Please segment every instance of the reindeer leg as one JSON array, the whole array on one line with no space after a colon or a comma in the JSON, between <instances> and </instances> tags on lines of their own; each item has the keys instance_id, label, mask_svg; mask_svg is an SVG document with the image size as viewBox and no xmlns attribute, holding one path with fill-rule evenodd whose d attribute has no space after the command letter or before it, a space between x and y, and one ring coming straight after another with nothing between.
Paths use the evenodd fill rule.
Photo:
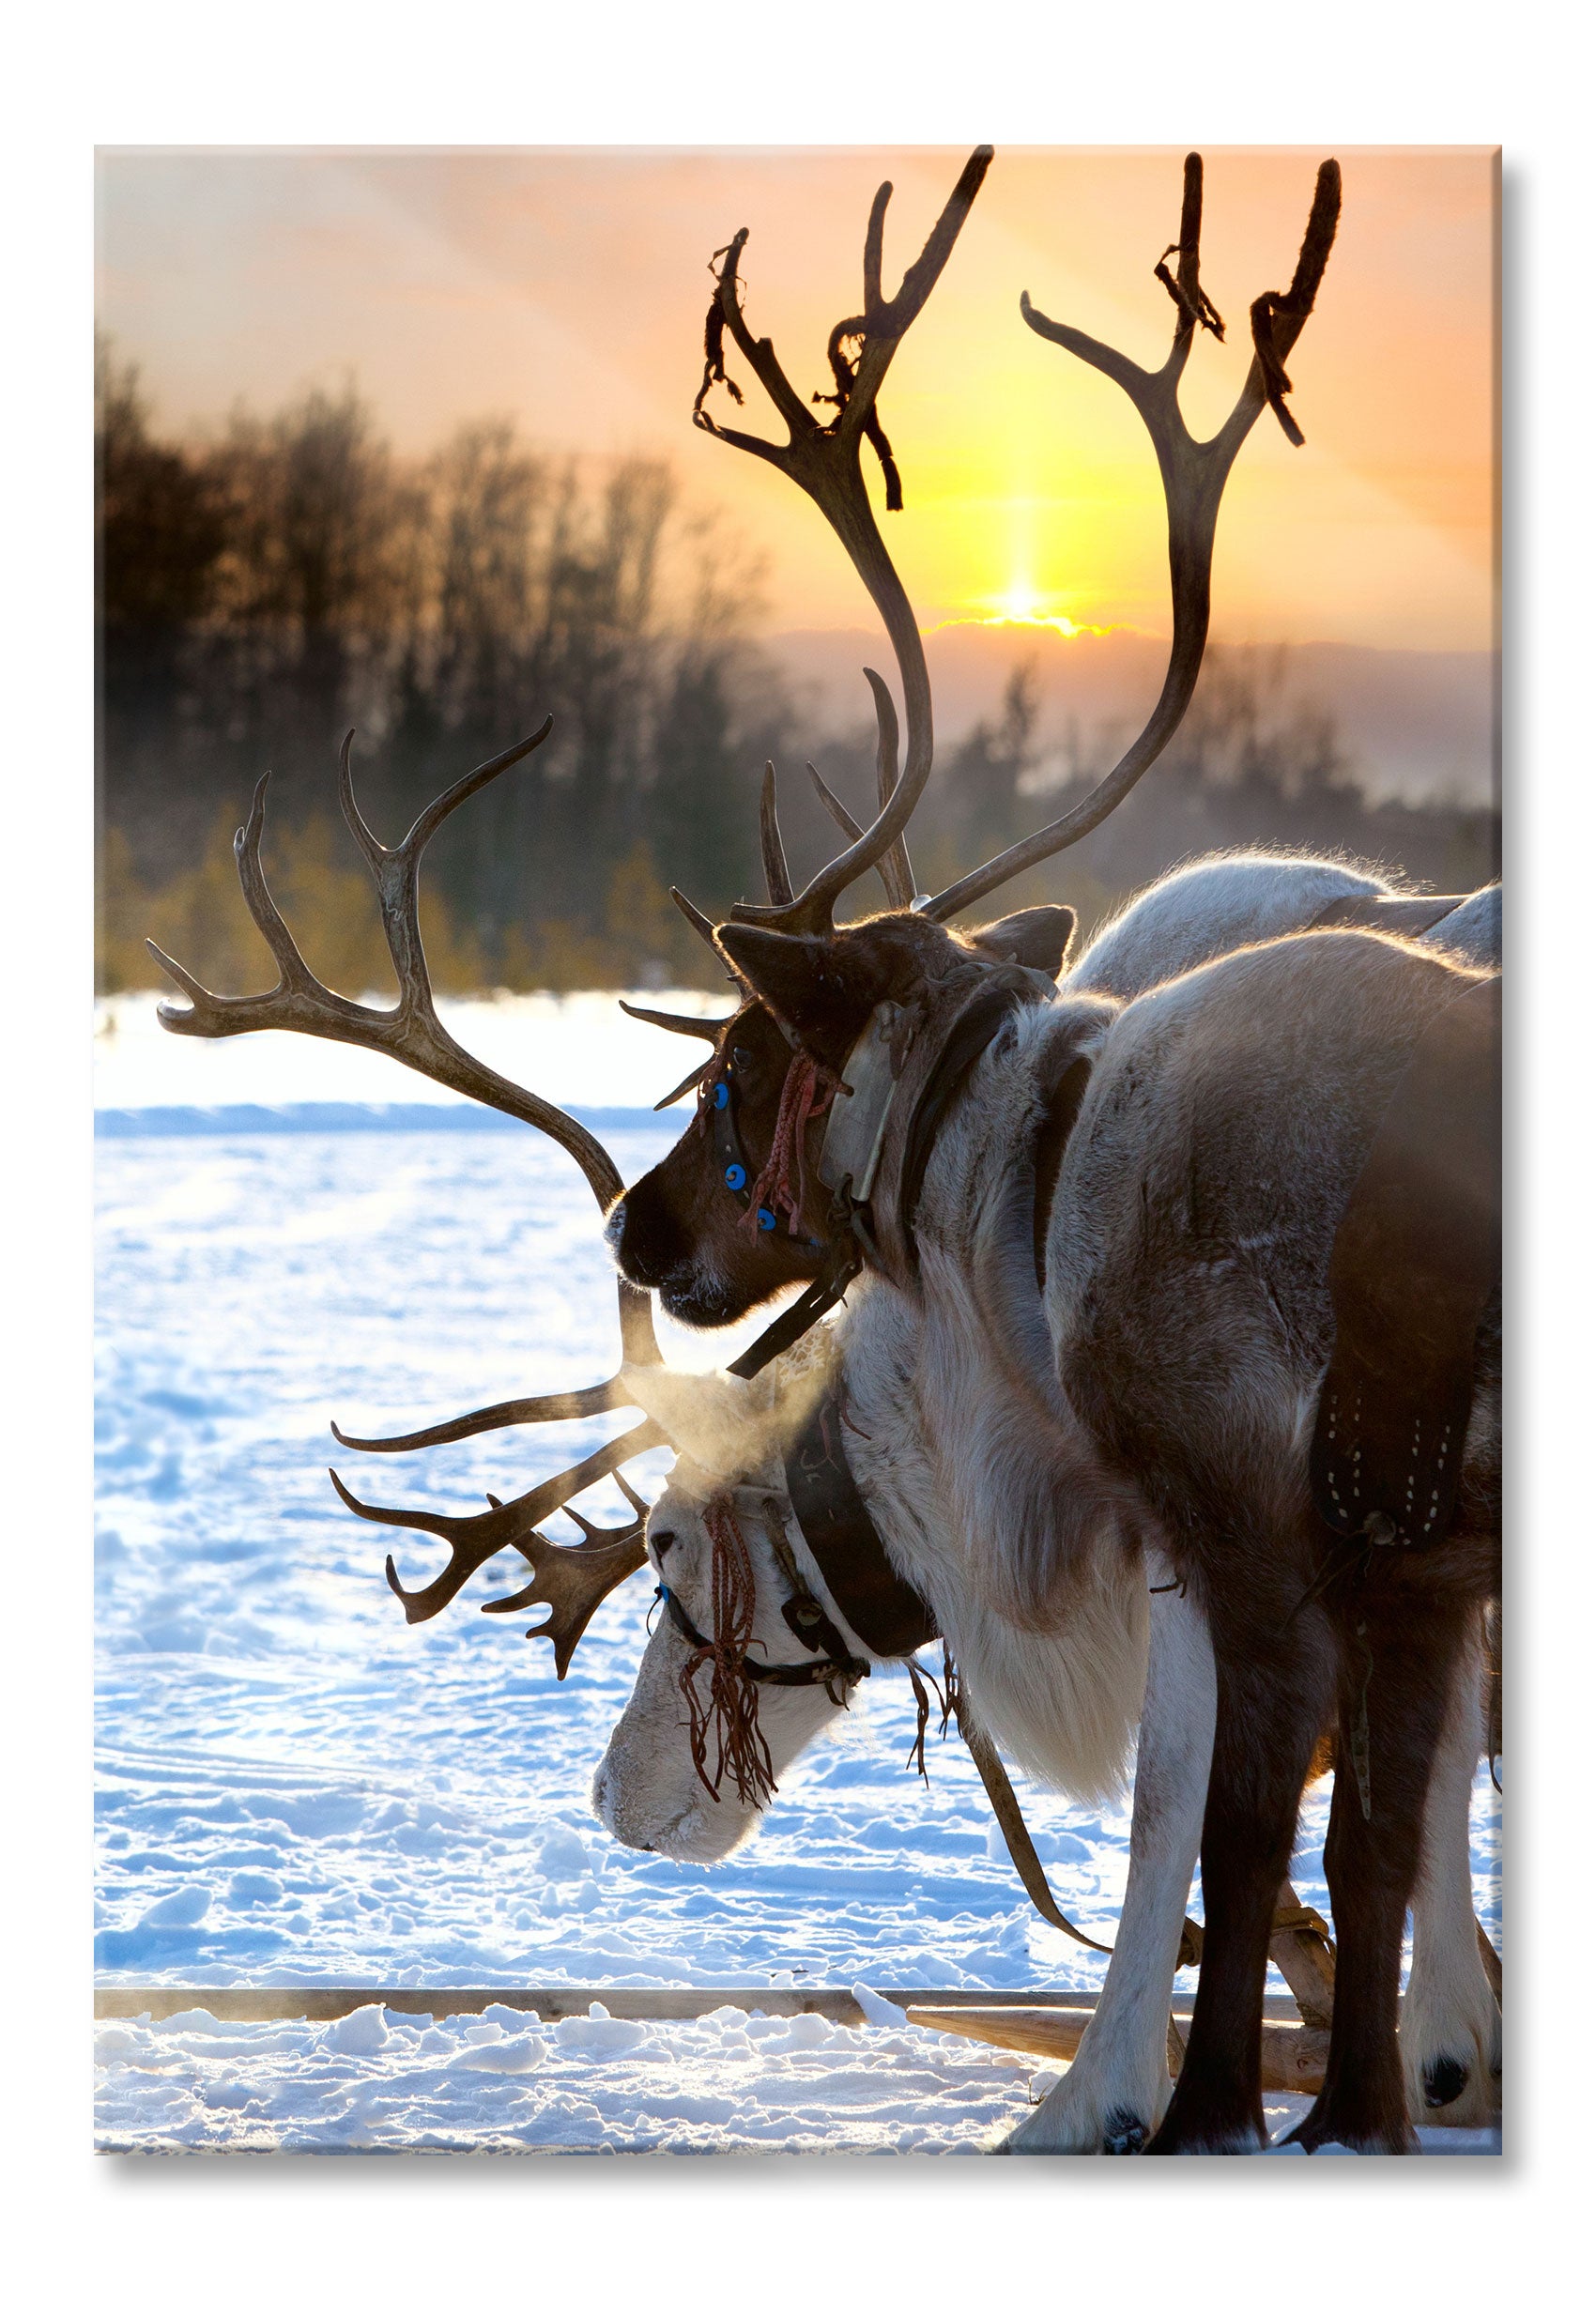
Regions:
<instances>
[{"instance_id":1,"label":"reindeer leg","mask_svg":"<svg viewBox=\"0 0 1596 2300\"><path fill-rule=\"evenodd\" d=\"M1167 2043L1172 1981L1201 1832L1214 1733L1214 1661L1206 1626L1193 1600L1167 1588L1151 1600L1148 1679L1138 1741L1129 1869L1123 1913L1101 1998L1074 2061L1032 2115L1007 2138L999 2154L1135 2154L1143 2147L1170 2096ZM1151 1556L1147 1573L1154 1586L1172 1580L1173 1568Z\"/></svg>"},{"instance_id":2,"label":"reindeer leg","mask_svg":"<svg viewBox=\"0 0 1596 2300\"><path fill-rule=\"evenodd\" d=\"M1304 1616L1283 1633L1247 1622L1248 1592L1229 1587L1209 1607L1217 1676L1215 1747L1201 1844L1205 1910L1204 1955L1186 2056L1168 2112L1147 2154L1240 2154L1256 2152L1266 2143L1261 2087L1261 2020L1271 1928L1294 1841L1303 1782L1329 1702L1334 1655L1321 1618Z\"/></svg>"},{"instance_id":3,"label":"reindeer leg","mask_svg":"<svg viewBox=\"0 0 1596 2300\"><path fill-rule=\"evenodd\" d=\"M1361 2154L1417 2154L1418 2140L1408 2112L1397 2037L1402 1942L1406 1912L1419 1875L1427 1792L1436 1750L1445 1728L1466 1624L1454 1604L1429 1602L1421 1591L1389 1586L1354 1591L1338 1610L1342 1649L1338 1768L1325 1857L1337 1940L1337 1987L1326 2081L1314 2108L1290 2137L1311 2151L1332 2141ZM1356 1750L1366 1733L1367 1760L1362 1782Z\"/></svg>"},{"instance_id":4,"label":"reindeer leg","mask_svg":"<svg viewBox=\"0 0 1596 2300\"><path fill-rule=\"evenodd\" d=\"M1398 2032L1408 2106L1416 2124L1496 2125L1501 2119L1501 2013L1479 1953L1468 1848L1469 1803L1482 1740L1482 1660L1476 1647L1466 1652L1456 1674L1442 1742L1436 1753L1425 1802L1423 1848L1413 1900L1413 1961Z\"/></svg>"}]
</instances>

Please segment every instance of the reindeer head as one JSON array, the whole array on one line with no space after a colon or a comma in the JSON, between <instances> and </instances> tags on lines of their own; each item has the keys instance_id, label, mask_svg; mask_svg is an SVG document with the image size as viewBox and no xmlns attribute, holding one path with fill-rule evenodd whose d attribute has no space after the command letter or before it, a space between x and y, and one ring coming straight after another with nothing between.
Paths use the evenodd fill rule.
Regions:
<instances>
[{"instance_id":1,"label":"reindeer head","mask_svg":"<svg viewBox=\"0 0 1596 2300\"><path fill-rule=\"evenodd\" d=\"M920 1723L913 1748L923 1770L930 1683L910 1655L935 1630L924 1602L901 1583L883 1592L879 1542L864 1541L835 1514L840 1355L835 1331L819 1327L748 1382L647 1368L627 1378L638 1401L679 1449L678 1465L650 1515L647 1541L661 1605L633 1693L593 1781L593 1810L622 1842L682 1861L711 1863L747 1840L797 1754L838 1721L852 1688L882 1659L907 1660ZM830 1496L815 1518L817 1490ZM946 1724L952 1688L941 1702Z\"/></svg>"},{"instance_id":2,"label":"reindeer head","mask_svg":"<svg viewBox=\"0 0 1596 2300\"><path fill-rule=\"evenodd\" d=\"M755 1832L779 1780L805 1748L843 1715L848 1679L839 1673L812 1682L781 1682L785 1674L802 1678L817 1670L817 1656L789 1620L795 1595L772 1537L773 1526L788 1543L795 1531L784 1486L743 1482L728 1487L683 1462L650 1514L647 1549L663 1598L629 1700L592 1781L592 1810L622 1843L682 1862L709 1864L729 1855Z\"/></svg>"},{"instance_id":3,"label":"reindeer head","mask_svg":"<svg viewBox=\"0 0 1596 2300\"><path fill-rule=\"evenodd\" d=\"M877 1020L900 1017L898 1055L906 1053L916 1016L979 970L1026 968L1050 983L1059 970L1073 929L1075 913L1064 906L1044 906L964 935L913 912L887 913L829 933L786 933L733 921L716 931L716 948L735 970L745 1002L724 1027L698 1084L698 1119L668 1157L616 1203L606 1229L621 1271L633 1285L657 1291L667 1311L687 1324L714 1326L731 1322L790 1285L814 1283L867 1194L864 1173L874 1106L855 1063Z\"/></svg>"},{"instance_id":4,"label":"reindeer head","mask_svg":"<svg viewBox=\"0 0 1596 2300\"><path fill-rule=\"evenodd\" d=\"M746 231L717 254L697 424L785 471L813 498L839 538L882 618L897 658L907 716L907 749L900 779L897 713L883 680L867 670L876 707L878 817L864 830L815 775L821 797L852 843L794 897L776 823L773 770L767 769L761 826L768 904L739 903L717 929L678 897L745 996L699 1075L699 1120L670 1156L617 1202L606 1229L622 1275L695 1326L727 1325L788 1286L808 1280L810 1315L835 1298L873 1243L894 1276L907 1262L875 1222L867 1187L889 1126L883 1071L896 1082L926 1002L959 978L979 1005L972 971L999 962L1055 977L1075 924L1068 911L1049 906L960 935L947 922L1016 875L1083 836L1114 807L1167 744L1189 703L1205 647L1214 540L1220 496L1236 453L1266 405L1298 445L1283 362L1312 308L1340 217L1340 168L1324 163L1290 291L1257 298L1251 314L1255 357L1231 418L1210 440L1194 440L1179 410L1178 387L1199 329L1223 339L1223 323L1199 282L1203 161L1188 157L1179 238L1154 268L1178 311L1170 356L1156 372L1021 303L1027 325L1117 381L1141 413L1158 453L1169 523L1174 637L1163 688L1143 730L1100 785L1064 816L931 897L916 897L904 832L931 769L931 693L916 621L880 535L861 473L861 444L868 438L884 468L887 510L901 509L902 483L875 405L895 349L944 268L991 159L985 146L971 157L921 254L890 301L882 293L882 235L891 185L880 188L866 229L863 313L832 331L833 420L821 425L792 388L768 338L755 338L744 316L739 274ZM723 363L728 333L788 427L784 445L716 422L705 404L716 384L743 402ZM873 866L882 876L893 912L848 928L833 924L836 899ZM979 1007L995 1030L1002 1001ZM868 1103L845 1108L867 1079ZM849 1151L827 1156L840 1131Z\"/></svg>"}]
</instances>

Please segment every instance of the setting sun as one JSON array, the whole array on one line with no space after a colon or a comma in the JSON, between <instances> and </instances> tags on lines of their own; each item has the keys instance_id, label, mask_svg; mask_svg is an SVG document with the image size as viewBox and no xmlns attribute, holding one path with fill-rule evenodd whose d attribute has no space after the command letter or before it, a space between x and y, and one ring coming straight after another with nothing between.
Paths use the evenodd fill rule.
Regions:
<instances>
[{"instance_id":1,"label":"setting sun","mask_svg":"<svg viewBox=\"0 0 1596 2300\"><path fill-rule=\"evenodd\" d=\"M100 318L173 425L215 428L242 392L261 406L355 375L401 453L429 453L455 423L501 411L548 452L668 457L680 487L762 560L768 624L776 631L869 627L869 603L810 503L692 428L708 255L743 224L750 233L743 274L757 334L770 334L801 395L824 384L827 332L856 294L864 218L883 177L896 185L885 226L891 268L917 252L960 155L942 151L115 152L101 156ZM951 618L1168 631L1168 575L1161 495L1153 450L1125 396L1022 323L1019 296L1154 364L1169 348L1168 298L1151 269L1178 216L1179 151L1002 149L944 280L895 363L882 409L904 482L904 514L886 522L893 557L923 624ZM1342 151L1346 196L1332 271L1291 375L1307 445L1297 451L1272 422L1257 429L1228 495L1216 560L1217 637L1486 651L1494 645L1494 168L1483 150ZM1197 345L1181 391L1196 436L1222 423L1251 360L1247 303L1290 270L1320 155L1314 148L1209 151L1204 258L1229 332Z\"/></svg>"}]
</instances>

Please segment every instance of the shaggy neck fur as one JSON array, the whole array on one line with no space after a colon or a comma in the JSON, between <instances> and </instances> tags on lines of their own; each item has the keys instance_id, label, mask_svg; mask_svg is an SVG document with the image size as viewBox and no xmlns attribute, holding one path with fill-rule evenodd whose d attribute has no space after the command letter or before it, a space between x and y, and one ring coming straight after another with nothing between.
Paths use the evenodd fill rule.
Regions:
<instances>
[{"instance_id":1,"label":"shaggy neck fur","mask_svg":"<svg viewBox=\"0 0 1596 2300\"><path fill-rule=\"evenodd\" d=\"M1121 1794L1145 1678L1147 1615L1143 1512L1129 1487L1107 1474L1057 1383L1032 1249L1033 1149L1041 1112L1035 1070L1049 1032L1050 1010L1022 1013L982 1060L930 1158L918 1224L922 1282L918 1296L871 1280L859 1284L840 1336L848 1383L847 1454L897 1569L927 1597L959 1661L970 1701L988 1731L1033 1773L1087 1802Z\"/></svg>"}]
</instances>

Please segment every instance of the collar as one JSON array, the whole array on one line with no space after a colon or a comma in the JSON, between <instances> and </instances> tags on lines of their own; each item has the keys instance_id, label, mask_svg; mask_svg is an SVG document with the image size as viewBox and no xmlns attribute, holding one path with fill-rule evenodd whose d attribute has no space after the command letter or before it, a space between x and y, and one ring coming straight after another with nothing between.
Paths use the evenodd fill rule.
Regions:
<instances>
[{"instance_id":1,"label":"collar","mask_svg":"<svg viewBox=\"0 0 1596 2300\"><path fill-rule=\"evenodd\" d=\"M793 1510L817 1569L838 1614L862 1642L882 1658L904 1658L939 1635L934 1617L921 1596L900 1578L892 1565L849 1464L842 1437L843 1403L836 1390L827 1389L786 1453L784 1466Z\"/></svg>"},{"instance_id":2,"label":"collar","mask_svg":"<svg viewBox=\"0 0 1596 2300\"><path fill-rule=\"evenodd\" d=\"M870 1660L849 1649L847 1632L879 1659L906 1659L941 1634L929 1606L893 1567L847 1459L842 1434L844 1405L836 1390L827 1389L788 1449L783 1463L790 1497L815 1567L841 1623L841 1631L810 1588L780 1526L778 1506L772 1500L767 1529L792 1593L782 1613L794 1636L818 1656L814 1662L775 1666L744 1659L742 1672L754 1682L797 1686L858 1680L870 1674ZM662 1582L657 1590L674 1625L689 1642L703 1650L709 1644L672 1591Z\"/></svg>"},{"instance_id":3,"label":"collar","mask_svg":"<svg viewBox=\"0 0 1596 2300\"><path fill-rule=\"evenodd\" d=\"M973 960L919 988L914 1000L886 1018L879 1007L867 1033L884 1043L893 1083L875 1128L867 1199L850 1209L867 1263L893 1282L907 1289L917 1283L919 1264L914 1225L928 1163L943 1128L977 1062L1019 1007L1046 1002L1056 994L1056 983L1036 970Z\"/></svg>"}]
</instances>

